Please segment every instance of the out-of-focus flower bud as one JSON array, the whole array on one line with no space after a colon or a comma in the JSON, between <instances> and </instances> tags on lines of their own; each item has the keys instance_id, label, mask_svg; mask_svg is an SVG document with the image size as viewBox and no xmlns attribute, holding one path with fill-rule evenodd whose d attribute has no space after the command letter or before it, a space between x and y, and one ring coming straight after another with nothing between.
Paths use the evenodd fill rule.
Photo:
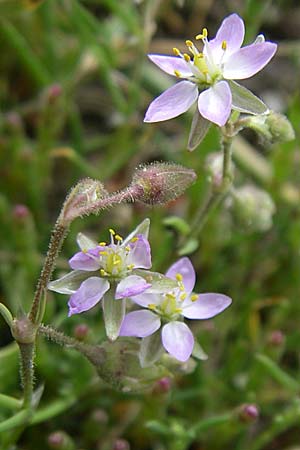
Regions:
<instances>
[{"instance_id":1,"label":"out-of-focus flower bud","mask_svg":"<svg viewBox=\"0 0 300 450\"><path fill-rule=\"evenodd\" d=\"M130 445L128 441L124 439L119 438L118 440L117 438L113 444L113 450L130 450Z\"/></svg>"},{"instance_id":2,"label":"out-of-focus flower bud","mask_svg":"<svg viewBox=\"0 0 300 450\"><path fill-rule=\"evenodd\" d=\"M37 326L32 323L27 316L23 316L22 318L18 319L14 319L12 324L11 331L13 336L18 343L23 344L30 344L34 343L37 330Z\"/></svg>"},{"instance_id":3,"label":"out-of-focus flower bud","mask_svg":"<svg viewBox=\"0 0 300 450\"><path fill-rule=\"evenodd\" d=\"M8 128L12 131L18 131L22 130L23 126L22 119L20 115L16 112L11 112L6 115L6 123Z\"/></svg>"},{"instance_id":4,"label":"out-of-focus flower bud","mask_svg":"<svg viewBox=\"0 0 300 450\"><path fill-rule=\"evenodd\" d=\"M195 181L196 175L193 170L173 163L163 163L155 162L151 164L138 167L135 172L133 178L131 188L132 189L136 188L136 192L135 199L141 202L149 205L158 204L163 204L176 199L178 197L183 194L186 189Z\"/></svg>"},{"instance_id":5,"label":"out-of-focus flower bud","mask_svg":"<svg viewBox=\"0 0 300 450\"><path fill-rule=\"evenodd\" d=\"M217 189L221 186L223 177L223 154L220 152L213 152L208 155L205 161L205 168L207 172L210 181L213 187Z\"/></svg>"},{"instance_id":6,"label":"out-of-focus flower bud","mask_svg":"<svg viewBox=\"0 0 300 450\"><path fill-rule=\"evenodd\" d=\"M50 104L54 102L59 98L60 98L63 92L61 85L57 83L55 83L47 88L46 93L46 98Z\"/></svg>"},{"instance_id":7,"label":"out-of-focus flower bud","mask_svg":"<svg viewBox=\"0 0 300 450\"><path fill-rule=\"evenodd\" d=\"M289 141L295 139L295 133L293 128L290 122L285 115L272 111L266 115L251 116L247 117L244 121L247 127L252 129L263 136L269 143L277 143Z\"/></svg>"},{"instance_id":8,"label":"out-of-focus flower bud","mask_svg":"<svg viewBox=\"0 0 300 450\"><path fill-rule=\"evenodd\" d=\"M154 387L153 392L157 394L163 394L168 393L171 389L172 385L171 378L169 377L163 377L155 383Z\"/></svg>"},{"instance_id":9,"label":"out-of-focus flower bud","mask_svg":"<svg viewBox=\"0 0 300 450\"><path fill-rule=\"evenodd\" d=\"M284 344L285 340L285 336L281 330L275 330L271 332L271 333L268 337L268 344L273 347L280 347Z\"/></svg>"},{"instance_id":10,"label":"out-of-focus flower bud","mask_svg":"<svg viewBox=\"0 0 300 450\"><path fill-rule=\"evenodd\" d=\"M267 231L272 225L272 217L275 212L275 206L272 199L268 193L252 185L247 185L234 189L230 202L235 218L242 226L254 231Z\"/></svg>"},{"instance_id":11,"label":"out-of-focus flower bud","mask_svg":"<svg viewBox=\"0 0 300 450\"><path fill-rule=\"evenodd\" d=\"M75 338L81 341L85 341L88 336L90 330L88 326L85 324L79 324L75 326L74 329L73 333Z\"/></svg>"},{"instance_id":12,"label":"out-of-focus flower bud","mask_svg":"<svg viewBox=\"0 0 300 450\"><path fill-rule=\"evenodd\" d=\"M30 212L26 205L20 204L16 204L18 205L15 205L12 211L12 215L15 222L22 223L27 220L30 216Z\"/></svg>"},{"instance_id":13,"label":"out-of-focus flower bud","mask_svg":"<svg viewBox=\"0 0 300 450\"><path fill-rule=\"evenodd\" d=\"M55 450L73 450L75 447L74 443L70 436L68 435L63 431L55 431L49 435L47 440L49 448Z\"/></svg>"},{"instance_id":14,"label":"out-of-focus flower bud","mask_svg":"<svg viewBox=\"0 0 300 450\"><path fill-rule=\"evenodd\" d=\"M135 340L120 338L114 342L105 342L100 346L83 346L80 350L89 360L95 367L100 377L115 389L125 392L140 391L151 388L156 381L167 375L167 370L161 366L154 366L143 368L141 367L138 355L139 351L139 342Z\"/></svg>"},{"instance_id":15,"label":"out-of-focus flower bud","mask_svg":"<svg viewBox=\"0 0 300 450\"><path fill-rule=\"evenodd\" d=\"M255 422L259 416L259 409L257 405L253 404L243 404L238 410L238 417L242 422L250 424L251 423Z\"/></svg>"}]
</instances>

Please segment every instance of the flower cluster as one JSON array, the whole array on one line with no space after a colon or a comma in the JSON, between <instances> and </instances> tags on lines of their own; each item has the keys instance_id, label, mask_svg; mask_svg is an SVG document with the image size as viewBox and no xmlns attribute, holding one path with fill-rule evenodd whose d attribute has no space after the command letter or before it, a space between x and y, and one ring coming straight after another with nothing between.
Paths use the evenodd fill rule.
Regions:
<instances>
[{"instance_id":1,"label":"flower cluster","mask_svg":"<svg viewBox=\"0 0 300 450\"><path fill-rule=\"evenodd\" d=\"M195 272L190 260L185 257L180 259L168 269L165 275L149 271L151 267L151 254L148 240L149 226L149 219L145 219L125 240L110 228L110 243L102 242L98 243L79 233L77 240L80 250L69 261L70 267L74 270L61 278L50 283L47 288L56 292L71 295L69 301L69 316L89 310L102 300L106 331L109 339L114 340L119 336L128 336L141 338L148 338L161 328L161 344L167 352L178 360L184 362L191 356L194 346L194 337L184 319L209 319L220 313L231 304L231 299L225 295L212 293L204 294L194 294L193 290L195 283ZM126 299L130 299L135 304L147 309L135 310L126 314Z\"/></svg>"},{"instance_id":2,"label":"flower cluster","mask_svg":"<svg viewBox=\"0 0 300 450\"><path fill-rule=\"evenodd\" d=\"M203 47L201 53L192 41L187 39L186 43L189 53L181 53L179 49L174 48L174 56L152 54L148 55L151 61L165 72L183 80L168 89L151 103L145 115L144 122L158 122L173 118L185 112L197 101L199 113L203 118L220 126L224 126L230 115L232 109L250 114L261 114L266 113L268 109L261 100L244 87L232 80L241 80L251 77L264 68L276 52L277 47L275 43L265 41L264 35L259 34L252 44L241 48L245 32L243 20L236 14L232 14L224 19L214 39L209 40L207 29L203 29L202 33L196 36L196 40L202 41Z\"/></svg>"}]
</instances>

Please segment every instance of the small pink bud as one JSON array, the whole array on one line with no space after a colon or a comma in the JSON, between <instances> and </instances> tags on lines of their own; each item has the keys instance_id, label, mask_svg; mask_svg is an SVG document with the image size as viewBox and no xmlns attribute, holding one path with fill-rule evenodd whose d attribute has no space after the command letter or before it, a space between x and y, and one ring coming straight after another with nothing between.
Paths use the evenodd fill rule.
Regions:
<instances>
[{"instance_id":1,"label":"small pink bud","mask_svg":"<svg viewBox=\"0 0 300 450\"><path fill-rule=\"evenodd\" d=\"M113 446L113 450L130 450L130 446L127 440L123 439L118 439L114 442Z\"/></svg>"},{"instance_id":2,"label":"small pink bud","mask_svg":"<svg viewBox=\"0 0 300 450\"><path fill-rule=\"evenodd\" d=\"M30 212L26 205L20 204L16 204L18 205L15 205L12 211L13 218L17 221L23 222L25 220L30 216Z\"/></svg>"},{"instance_id":3,"label":"small pink bud","mask_svg":"<svg viewBox=\"0 0 300 450\"><path fill-rule=\"evenodd\" d=\"M92 421L98 424L106 424L108 421L108 416L105 410L99 408L97 409L96 409L92 412L91 417Z\"/></svg>"},{"instance_id":4,"label":"small pink bud","mask_svg":"<svg viewBox=\"0 0 300 450\"><path fill-rule=\"evenodd\" d=\"M135 172L131 187L132 191L136 187L136 194L134 198L146 204L163 204L176 199L178 197L183 194L186 189L195 181L196 175L193 170L173 163L163 163L155 162L151 164L138 167Z\"/></svg>"},{"instance_id":5,"label":"small pink bud","mask_svg":"<svg viewBox=\"0 0 300 450\"><path fill-rule=\"evenodd\" d=\"M245 423L251 423L255 421L256 421L259 416L259 411L258 407L254 404L243 404L239 409L238 415L240 420Z\"/></svg>"},{"instance_id":6,"label":"small pink bud","mask_svg":"<svg viewBox=\"0 0 300 450\"><path fill-rule=\"evenodd\" d=\"M46 94L48 101L51 103L55 102L62 94L62 88L60 84L56 83L49 87L48 88Z\"/></svg>"},{"instance_id":7,"label":"small pink bud","mask_svg":"<svg viewBox=\"0 0 300 450\"><path fill-rule=\"evenodd\" d=\"M285 336L281 330L275 330L273 331L272 331L268 338L268 342L270 346L275 347L279 347L283 344L285 340Z\"/></svg>"},{"instance_id":8,"label":"small pink bud","mask_svg":"<svg viewBox=\"0 0 300 450\"><path fill-rule=\"evenodd\" d=\"M172 385L171 380L169 377L163 377L156 382L154 386L154 392L160 394L168 393L171 389Z\"/></svg>"},{"instance_id":9,"label":"small pink bud","mask_svg":"<svg viewBox=\"0 0 300 450\"><path fill-rule=\"evenodd\" d=\"M6 118L6 122L9 127L14 130L20 130L22 127L22 119L20 115L16 112L11 112L7 114Z\"/></svg>"},{"instance_id":10,"label":"small pink bud","mask_svg":"<svg viewBox=\"0 0 300 450\"><path fill-rule=\"evenodd\" d=\"M55 431L49 435L47 440L49 445L50 449L55 450L74 450L75 447L73 441L69 435L63 431Z\"/></svg>"},{"instance_id":11,"label":"small pink bud","mask_svg":"<svg viewBox=\"0 0 300 450\"><path fill-rule=\"evenodd\" d=\"M90 330L88 326L85 324L79 324L74 327L74 332L73 330L74 338L75 336L78 340L83 341L87 338L88 335Z\"/></svg>"}]
</instances>

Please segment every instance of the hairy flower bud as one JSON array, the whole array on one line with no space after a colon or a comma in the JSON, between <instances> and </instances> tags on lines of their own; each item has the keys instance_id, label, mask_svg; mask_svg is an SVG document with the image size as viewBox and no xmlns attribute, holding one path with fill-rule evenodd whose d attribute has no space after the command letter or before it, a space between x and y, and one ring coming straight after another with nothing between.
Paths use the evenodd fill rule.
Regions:
<instances>
[{"instance_id":1,"label":"hairy flower bud","mask_svg":"<svg viewBox=\"0 0 300 450\"><path fill-rule=\"evenodd\" d=\"M75 217L81 216L85 214L85 208L90 207L92 204L109 195L100 181L87 178L78 182L78 183L71 191L65 202L59 219L67 224L71 222Z\"/></svg>"},{"instance_id":2,"label":"hairy flower bud","mask_svg":"<svg viewBox=\"0 0 300 450\"><path fill-rule=\"evenodd\" d=\"M118 440L117 438L113 444L113 450L130 450L130 446L128 441L124 439L120 439L120 437Z\"/></svg>"},{"instance_id":3,"label":"hairy flower bud","mask_svg":"<svg viewBox=\"0 0 300 450\"><path fill-rule=\"evenodd\" d=\"M148 165L144 165L137 168L134 174L131 187L136 187L137 193L135 199L149 205L158 204L163 204L173 200L182 195L187 188L195 181L196 175L193 170L173 163L163 163L155 162Z\"/></svg>"},{"instance_id":4,"label":"hairy flower bud","mask_svg":"<svg viewBox=\"0 0 300 450\"><path fill-rule=\"evenodd\" d=\"M90 331L89 327L85 324L79 324L75 326L73 332L75 338L81 341L85 341L87 338Z\"/></svg>"},{"instance_id":5,"label":"hairy flower bud","mask_svg":"<svg viewBox=\"0 0 300 450\"><path fill-rule=\"evenodd\" d=\"M268 193L252 185L246 185L239 188L235 189L232 195L231 202L233 213L236 219L242 226L255 231L267 231L272 225L272 217L275 211L275 206L272 199Z\"/></svg>"}]
</instances>

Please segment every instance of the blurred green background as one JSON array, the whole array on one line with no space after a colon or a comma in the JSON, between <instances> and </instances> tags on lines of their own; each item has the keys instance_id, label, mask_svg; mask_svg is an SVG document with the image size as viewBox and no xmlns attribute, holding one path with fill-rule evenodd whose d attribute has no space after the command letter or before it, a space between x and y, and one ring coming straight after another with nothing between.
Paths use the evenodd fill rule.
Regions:
<instances>
[{"instance_id":1,"label":"blurred green background","mask_svg":"<svg viewBox=\"0 0 300 450\"><path fill-rule=\"evenodd\" d=\"M165 219L178 215L189 225L204 200L209 184L205 163L208 155L219 150L219 131L213 126L202 144L191 154L186 149L192 112L165 123L143 124L143 115L150 101L173 82L147 59L147 52L171 54L173 46L184 50L184 40L193 38L206 26L213 37L224 16L235 11L244 18L246 25L246 43L252 42L259 32L279 44L278 52L270 64L254 78L244 83L273 109L287 115L295 129L296 139L292 142L270 145L251 132L245 132L234 141L235 187L253 184L269 193L276 206L272 227L262 231L257 225L261 212L260 207L246 224L224 201L209 219L202 231L198 249L191 257L197 271L197 292L223 292L234 298L232 307L214 320L193 324L193 330L209 359L197 363L191 374L177 374L170 382L160 382L149 394L117 394L98 379L92 367L78 354L40 339L37 350L37 384L45 383L45 391L35 421L22 436L16 449L39 450L43 448L67 448L79 450L223 450L300 450L299 352L300 292L300 159L299 155L300 91L300 6L298 1L220 0L43 0L0 0L0 291L1 301L16 314L28 311L53 224L69 188L84 176L100 179L111 192L129 184L134 168L140 164L153 161L173 161L195 169L199 179L181 198L167 206L148 208L139 204L121 205L98 216L75 220L57 264L56 277L69 270L67 261L76 250L75 234L81 230L101 241L107 238L107 228L112 226L125 236L145 216L151 219L151 240L154 270L163 271L178 258L178 243L185 237ZM67 318L67 297L49 293L45 322L78 336L78 325L87 325L87 342L102 342L104 333L100 310L96 308L87 314ZM18 352L7 327L0 316L0 393L21 396L18 372ZM64 430L68 447L51 447L47 437L57 430ZM256 421L244 417L241 411L246 403L256 404L260 412ZM10 412L0 406L0 420L9 417ZM197 433L191 437L189 429L196 425Z\"/></svg>"}]
</instances>

